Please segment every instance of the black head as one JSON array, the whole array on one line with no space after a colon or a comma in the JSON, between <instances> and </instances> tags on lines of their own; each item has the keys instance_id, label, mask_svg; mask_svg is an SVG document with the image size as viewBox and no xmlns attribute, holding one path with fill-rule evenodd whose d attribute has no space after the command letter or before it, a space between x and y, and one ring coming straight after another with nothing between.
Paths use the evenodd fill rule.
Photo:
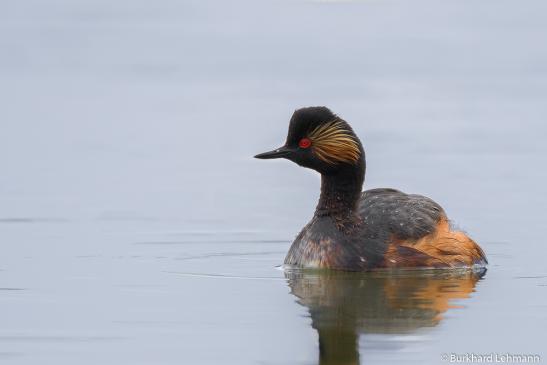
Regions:
<instances>
[{"instance_id":1,"label":"black head","mask_svg":"<svg viewBox=\"0 0 547 365\"><path fill-rule=\"evenodd\" d=\"M286 142L284 146L272 151L256 155L255 158L265 159L286 158L302 166L313 169L323 174L335 172L343 168L360 167L364 162L364 154L362 146L358 138L347 123L325 107L309 107L296 110L291 118Z\"/></svg>"}]
</instances>

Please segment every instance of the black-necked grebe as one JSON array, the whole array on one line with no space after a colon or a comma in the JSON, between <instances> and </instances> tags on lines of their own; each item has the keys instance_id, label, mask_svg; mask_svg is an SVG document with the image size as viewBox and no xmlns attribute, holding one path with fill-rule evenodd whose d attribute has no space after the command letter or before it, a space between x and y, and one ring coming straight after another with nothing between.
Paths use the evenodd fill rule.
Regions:
<instances>
[{"instance_id":1,"label":"black-necked grebe","mask_svg":"<svg viewBox=\"0 0 547 365\"><path fill-rule=\"evenodd\" d=\"M445 212L439 205L427 197L404 193L394 189L375 189L361 192L366 168L364 151L361 142L347 123L325 107L309 107L296 110L291 118L286 144L278 149L254 156L261 159L285 158L302 166L316 170L321 174L321 192L319 202L313 218L296 237L285 259L285 264L303 267L362 271L380 268L442 268L484 266L488 262L482 249L464 233L452 230Z\"/></svg>"}]
</instances>

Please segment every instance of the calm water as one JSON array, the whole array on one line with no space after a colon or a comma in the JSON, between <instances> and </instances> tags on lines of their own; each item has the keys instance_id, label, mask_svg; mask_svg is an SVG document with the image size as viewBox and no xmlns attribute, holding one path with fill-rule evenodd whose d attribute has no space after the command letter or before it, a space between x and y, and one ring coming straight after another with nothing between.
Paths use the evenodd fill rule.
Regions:
<instances>
[{"instance_id":1,"label":"calm water","mask_svg":"<svg viewBox=\"0 0 547 365\"><path fill-rule=\"evenodd\" d=\"M439 364L443 353L546 354L544 332L547 325L547 269L545 262L547 68L547 5L544 1L466 0L449 2L428 0L312 1L127 1L9 0L0 2L0 313L0 362L12 364L279 364ZM325 104L349 121L362 139L368 156L367 187L392 187L432 197L444 206L451 218L483 246L491 263L486 274L357 274L284 271L279 268L294 236L312 215L319 189L319 177L286 161L260 161L250 158L283 142L289 117L296 107Z\"/></svg>"}]
</instances>

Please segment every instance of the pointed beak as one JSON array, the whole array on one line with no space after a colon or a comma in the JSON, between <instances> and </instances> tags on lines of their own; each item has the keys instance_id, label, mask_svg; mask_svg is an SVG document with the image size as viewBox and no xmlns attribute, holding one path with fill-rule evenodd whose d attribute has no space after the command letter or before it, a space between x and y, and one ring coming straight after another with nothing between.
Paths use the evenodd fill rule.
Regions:
<instances>
[{"instance_id":1,"label":"pointed beak","mask_svg":"<svg viewBox=\"0 0 547 365\"><path fill-rule=\"evenodd\" d=\"M267 152L258 154L253 157L260 159L269 159L284 158L288 156L291 152L292 151L285 146L283 146L279 148L272 151Z\"/></svg>"}]
</instances>

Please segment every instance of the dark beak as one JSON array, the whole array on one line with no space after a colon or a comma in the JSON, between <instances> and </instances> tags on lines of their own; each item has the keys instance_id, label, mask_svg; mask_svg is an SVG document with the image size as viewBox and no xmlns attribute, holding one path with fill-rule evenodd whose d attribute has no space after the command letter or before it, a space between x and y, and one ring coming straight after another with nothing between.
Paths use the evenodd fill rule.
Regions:
<instances>
[{"instance_id":1,"label":"dark beak","mask_svg":"<svg viewBox=\"0 0 547 365\"><path fill-rule=\"evenodd\" d=\"M260 159L269 159L284 158L288 156L291 152L292 151L285 146L279 148L272 151L267 152L259 154L253 157Z\"/></svg>"}]
</instances>

